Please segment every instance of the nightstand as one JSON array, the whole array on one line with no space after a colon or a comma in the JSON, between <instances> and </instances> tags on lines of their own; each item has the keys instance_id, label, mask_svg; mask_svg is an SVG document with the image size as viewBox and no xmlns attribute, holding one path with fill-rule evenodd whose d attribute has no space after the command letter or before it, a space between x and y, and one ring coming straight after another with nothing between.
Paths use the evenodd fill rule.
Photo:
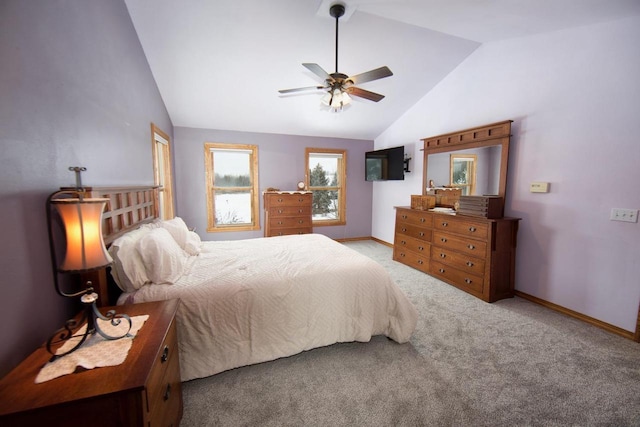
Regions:
<instances>
[{"instance_id":1,"label":"nightstand","mask_svg":"<svg viewBox=\"0 0 640 427\"><path fill-rule=\"evenodd\" d=\"M125 362L119 366L97 368L67 375L39 384L34 381L39 371L51 357L43 345L0 381L0 426L44 425L49 426L151 426L178 426L181 418L183 409L175 316L180 300L165 301L114 307L118 312L134 316L148 314L148 318L136 336Z\"/></svg>"}]
</instances>

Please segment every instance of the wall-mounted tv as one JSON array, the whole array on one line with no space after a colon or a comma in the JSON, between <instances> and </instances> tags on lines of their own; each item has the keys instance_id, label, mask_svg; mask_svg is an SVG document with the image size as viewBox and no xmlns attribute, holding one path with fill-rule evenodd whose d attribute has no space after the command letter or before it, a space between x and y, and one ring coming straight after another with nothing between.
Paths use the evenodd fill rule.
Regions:
<instances>
[{"instance_id":1,"label":"wall-mounted tv","mask_svg":"<svg viewBox=\"0 0 640 427\"><path fill-rule=\"evenodd\" d=\"M366 166L366 181L404 180L404 146L396 147L367 152L365 156Z\"/></svg>"}]
</instances>

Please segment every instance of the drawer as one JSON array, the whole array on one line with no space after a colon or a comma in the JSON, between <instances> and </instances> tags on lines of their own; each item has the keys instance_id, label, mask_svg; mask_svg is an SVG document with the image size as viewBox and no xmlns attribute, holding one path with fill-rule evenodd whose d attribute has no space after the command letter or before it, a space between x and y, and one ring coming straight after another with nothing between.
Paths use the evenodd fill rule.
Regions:
<instances>
[{"instance_id":1,"label":"drawer","mask_svg":"<svg viewBox=\"0 0 640 427\"><path fill-rule=\"evenodd\" d=\"M450 216L440 215L434 219L434 230L441 230L483 240L488 240L488 235L489 225L485 223L470 221Z\"/></svg>"},{"instance_id":2,"label":"drawer","mask_svg":"<svg viewBox=\"0 0 640 427\"><path fill-rule=\"evenodd\" d=\"M266 195L265 201L265 205L270 209L275 207L286 206L298 206L305 205L309 206L312 201L312 193L307 193L305 194L270 194Z\"/></svg>"},{"instance_id":3,"label":"drawer","mask_svg":"<svg viewBox=\"0 0 640 427\"><path fill-rule=\"evenodd\" d=\"M424 240L417 239L403 234L396 234L395 238L394 247L402 248L402 249L411 251L428 257L430 252L430 244Z\"/></svg>"},{"instance_id":4,"label":"drawer","mask_svg":"<svg viewBox=\"0 0 640 427\"><path fill-rule=\"evenodd\" d=\"M430 262L430 274L447 281L464 290L468 291L481 297L483 290L483 278L441 263L434 261Z\"/></svg>"},{"instance_id":5,"label":"drawer","mask_svg":"<svg viewBox=\"0 0 640 427\"><path fill-rule=\"evenodd\" d=\"M270 231L269 236L278 236L291 235L304 234L308 234L312 233L312 227L306 227L284 228L278 228L272 227Z\"/></svg>"},{"instance_id":6,"label":"drawer","mask_svg":"<svg viewBox=\"0 0 640 427\"><path fill-rule=\"evenodd\" d=\"M179 383L179 354L177 344L177 339L176 324L174 319L171 325L157 355L150 373L146 388L147 400L147 413L152 414L158 412L163 403L169 401L165 397L177 396L181 401L181 391L179 387L165 379L171 379L172 373L178 372L178 385Z\"/></svg>"},{"instance_id":7,"label":"drawer","mask_svg":"<svg viewBox=\"0 0 640 427\"><path fill-rule=\"evenodd\" d=\"M270 219L270 228L273 230L283 228L296 228L294 227L303 228L312 227L312 219L308 216L304 216L302 217L276 217Z\"/></svg>"},{"instance_id":8,"label":"drawer","mask_svg":"<svg viewBox=\"0 0 640 427\"><path fill-rule=\"evenodd\" d=\"M430 228L433 226L433 215L434 214L420 210L398 209L396 215L396 224L405 223L411 225L415 225L423 227Z\"/></svg>"},{"instance_id":9,"label":"drawer","mask_svg":"<svg viewBox=\"0 0 640 427\"><path fill-rule=\"evenodd\" d=\"M459 252L436 246L431 246L431 259L438 262L445 264L478 276L484 276L485 268L485 260L483 259L472 257L465 253Z\"/></svg>"},{"instance_id":10,"label":"drawer","mask_svg":"<svg viewBox=\"0 0 640 427\"><path fill-rule=\"evenodd\" d=\"M439 231L434 231L432 245L468 254L478 258L486 259L487 249L487 243L482 241L467 239Z\"/></svg>"},{"instance_id":11,"label":"drawer","mask_svg":"<svg viewBox=\"0 0 640 427\"><path fill-rule=\"evenodd\" d=\"M280 206L278 207L272 207L268 209L268 215L272 218L283 216L311 216L311 206Z\"/></svg>"},{"instance_id":12,"label":"drawer","mask_svg":"<svg viewBox=\"0 0 640 427\"><path fill-rule=\"evenodd\" d=\"M166 372L161 382L161 391L160 400L152 401L151 406L152 408L148 420L148 426L152 427L161 426L178 426L182 412L182 395L178 357L174 357L173 359L169 360Z\"/></svg>"},{"instance_id":13,"label":"drawer","mask_svg":"<svg viewBox=\"0 0 640 427\"><path fill-rule=\"evenodd\" d=\"M432 237L432 231L433 230L404 223L398 223L395 230L397 234L403 234L407 236L426 241L426 242L430 242Z\"/></svg>"},{"instance_id":14,"label":"drawer","mask_svg":"<svg viewBox=\"0 0 640 427\"><path fill-rule=\"evenodd\" d=\"M429 271L429 254L428 252L423 255L418 254L414 252L398 247L394 247L393 259L404 264L417 269L426 273L430 272Z\"/></svg>"}]
</instances>

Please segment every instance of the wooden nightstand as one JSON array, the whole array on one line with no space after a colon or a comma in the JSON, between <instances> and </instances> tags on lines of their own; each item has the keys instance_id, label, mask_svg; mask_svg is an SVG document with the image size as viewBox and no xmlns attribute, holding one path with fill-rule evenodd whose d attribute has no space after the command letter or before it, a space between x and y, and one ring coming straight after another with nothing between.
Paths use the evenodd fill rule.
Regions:
<instances>
[{"instance_id":1,"label":"wooden nightstand","mask_svg":"<svg viewBox=\"0 0 640 427\"><path fill-rule=\"evenodd\" d=\"M134 339L133 344L124 363L118 366L98 368L63 376L40 384L33 382L42 367L51 357L43 345L0 381L0 426L23 426L32 425L61 426L178 426L181 418L183 409L175 316L180 300L165 301L114 307L118 313L125 313L131 316L149 314L148 318Z\"/></svg>"}]
</instances>

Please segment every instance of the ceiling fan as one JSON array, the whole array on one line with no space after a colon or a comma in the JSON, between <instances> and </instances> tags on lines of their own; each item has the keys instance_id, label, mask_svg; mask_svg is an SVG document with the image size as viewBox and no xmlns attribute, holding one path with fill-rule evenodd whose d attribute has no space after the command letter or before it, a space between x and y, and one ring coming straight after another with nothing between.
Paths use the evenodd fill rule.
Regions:
<instances>
[{"instance_id":1,"label":"ceiling fan","mask_svg":"<svg viewBox=\"0 0 640 427\"><path fill-rule=\"evenodd\" d=\"M315 74L323 79L325 83L323 86L314 86L290 89L279 90L279 93L285 94L310 90L318 90L322 89L328 92L322 97L321 102L335 111L339 111L351 102L351 96L355 96L377 102L383 99L384 95L365 90L355 86L355 85L387 77L393 75L390 69L385 66L359 74L348 76L338 72L338 22L340 17L344 15L345 11L345 5L337 3L330 7L330 15L336 19L336 39L335 72L330 74L317 64L313 63L303 63L302 65Z\"/></svg>"}]
</instances>

